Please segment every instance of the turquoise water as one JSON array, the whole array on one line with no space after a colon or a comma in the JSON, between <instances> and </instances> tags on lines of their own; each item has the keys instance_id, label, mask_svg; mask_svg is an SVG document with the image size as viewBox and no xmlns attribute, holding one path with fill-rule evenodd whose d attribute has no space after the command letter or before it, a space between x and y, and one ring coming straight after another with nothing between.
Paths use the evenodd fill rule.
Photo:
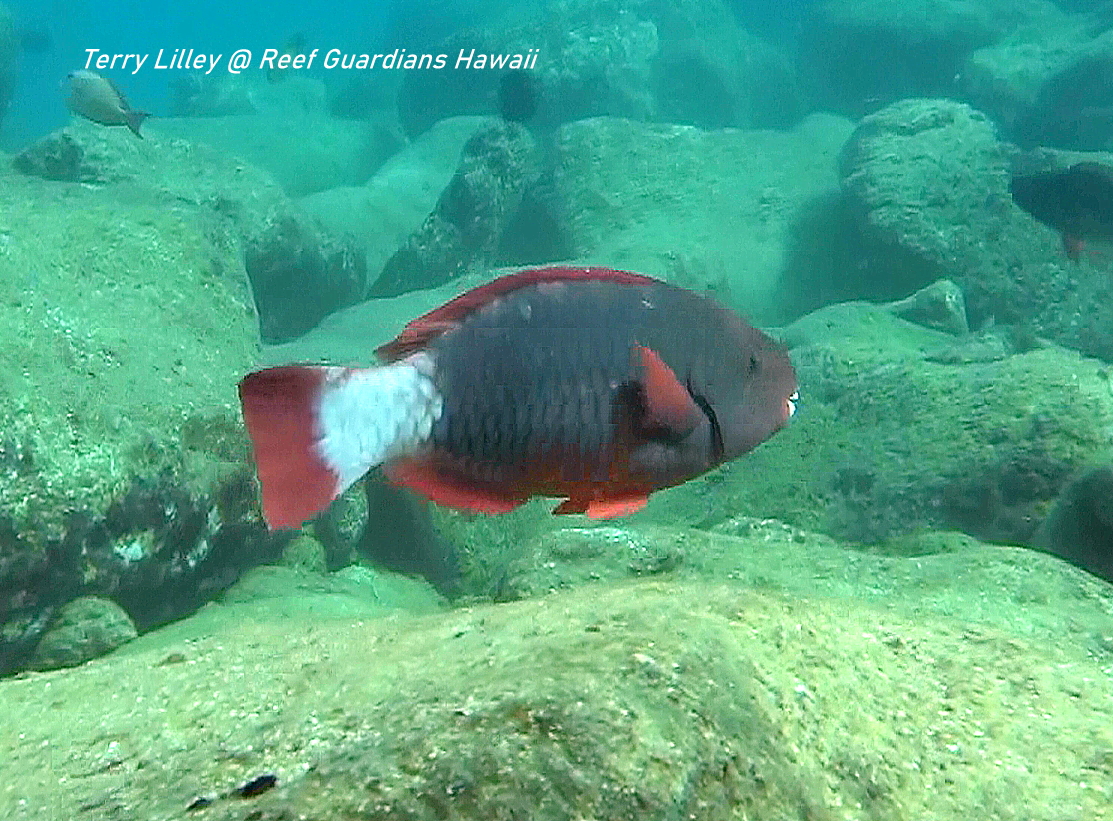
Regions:
<instances>
[{"instance_id":1,"label":"turquoise water","mask_svg":"<svg viewBox=\"0 0 1113 821\"><path fill-rule=\"evenodd\" d=\"M1113 92L1112 21L1104 4L1005 2L660 2L227 4L7 3L0 17L0 574L0 818L135 819L1068 819L1113 819Z\"/></svg>"}]
</instances>

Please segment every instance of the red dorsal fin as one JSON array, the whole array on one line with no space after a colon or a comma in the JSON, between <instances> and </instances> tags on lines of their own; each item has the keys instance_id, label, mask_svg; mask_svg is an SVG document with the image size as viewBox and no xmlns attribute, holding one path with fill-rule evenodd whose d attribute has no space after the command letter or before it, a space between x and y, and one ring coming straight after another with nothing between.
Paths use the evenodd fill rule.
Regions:
<instances>
[{"instance_id":1,"label":"red dorsal fin","mask_svg":"<svg viewBox=\"0 0 1113 821\"><path fill-rule=\"evenodd\" d=\"M683 436L692 430L701 412L686 388L679 381L672 370L654 350L641 346L635 346L634 353L642 372L641 377L646 406L644 425L648 429L663 428L676 435Z\"/></svg>"},{"instance_id":2,"label":"red dorsal fin","mask_svg":"<svg viewBox=\"0 0 1113 821\"><path fill-rule=\"evenodd\" d=\"M500 277L489 283L461 294L443 305L408 323L403 331L393 340L378 348L376 352L381 359L387 362L393 362L427 346L429 342L449 330L466 317L498 298L521 288L544 283L560 282L591 281L636 285L659 284L659 280L639 274L600 267L551 266L525 270Z\"/></svg>"}]
</instances>

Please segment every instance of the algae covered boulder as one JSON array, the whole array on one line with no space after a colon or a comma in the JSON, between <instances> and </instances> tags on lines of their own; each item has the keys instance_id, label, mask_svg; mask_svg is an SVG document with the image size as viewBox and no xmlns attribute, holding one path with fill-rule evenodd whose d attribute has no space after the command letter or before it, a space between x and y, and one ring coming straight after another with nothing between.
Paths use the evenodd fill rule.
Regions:
<instances>
[{"instance_id":1,"label":"algae covered boulder","mask_svg":"<svg viewBox=\"0 0 1113 821\"><path fill-rule=\"evenodd\" d=\"M52 181L108 187L152 208L164 207L206 233L229 259L214 258L236 291L245 290L258 316L264 340L284 340L305 332L330 312L360 299L366 286L364 256L353 239L326 233L291 201L267 171L248 164L221 148L163 135L157 129L142 140L123 141L120 134L87 121L79 120L40 138L14 157L11 165L22 174Z\"/></svg>"},{"instance_id":2,"label":"algae covered boulder","mask_svg":"<svg viewBox=\"0 0 1113 821\"><path fill-rule=\"evenodd\" d=\"M811 443L810 468L800 472L826 509L827 527L846 538L874 541L924 526L958 528L987 539L1031 544L1037 526L1070 476L1113 445L1113 399L1106 366L1069 350L1040 343L1028 349L1007 336L1008 329L957 338L916 326L872 305L831 306L799 321L786 330L803 383L811 383L817 403L801 419L795 446Z\"/></svg>"},{"instance_id":3,"label":"algae covered boulder","mask_svg":"<svg viewBox=\"0 0 1113 821\"><path fill-rule=\"evenodd\" d=\"M1011 200L1009 185L1016 150L999 140L990 118L966 105L948 100L904 99L862 119L843 151L840 168L845 204L861 239L856 267L844 279L842 298L895 298L944 276L962 286L974 328L990 321L1026 325L1034 333L1107 360L1113 360L1113 283L1100 263L1075 264L1067 259L1054 232L1038 223ZM812 282L830 276L830 270L812 272ZM1106 155L1088 155L1085 159L1108 162Z\"/></svg>"},{"instance_id":4,"label":"algae covered boulder","mask_svg":"<svg viewBox=\"0 0 1113 821\"><path fill-rule=\"evenodd\" d=\"M143 629L187 611L233 580L242 566L276 554L281 545L259 524L234 385L258 355L258 331L241 255L242 237L281 201L263 179L188 144L139 139L87 125L83 157L99 181L95 184L50 181L13 172L0 173L5 205L0 221L0 309L0 453L0 671L17 667L39 638L51 609L79 595L111 595Z\"/></svg>"},{"instance_id":5,"label":"algae covered boulder","mask_svg":"<svg viewBox=\"0 0 1113 821\"><path fill-rule=\"evenodd\" d=\"M436 206L439 198L457 170L464 144L491 121L481 117L451 117L438 122L389 158L364 185L336 187L301 198L298 204L331 233L351 235L357 239L367 261L367 268L376 278L389 258L417 231Z\"/></svg>"},{"instance_id":6,"label":"algae covered boulder","mask_svg":"<svg viewBox=\"0 0 1113 821\"><path fill-rule=\"evenodd\" d=\"M823 0L809 9L803 35L804 72L818 101L826 108L856 116L904 97L953 96L961 87L967 62L976 49L989 46L1018 31L1045 31L1063 24L1067 16L1050 0L906 0L897 4L885 0Z\"/></svg>"},{"instance_id":7,"label":"algae covered boulder","mask_svg":"<svg viewBox=\"0 0 1113 821\"><path fill-rule=\"evenodd\" d=\"M407 291L437 287L458 277L472 267L483 269L490 265L500 240L521 204L524 190L536 178L535 165L536 145L528 130L518 123L494 121L471 136L463 148L458 168L439 198L436 206L420 227L386 263L367 293L373 297L395 296Z\"/></svg>"},{"instance_id":8,"label":"algae covered boulder","mask_svg":"<svg viewBox=\"0 0 1113 821\"><path fill-rule=\"evenodd\" d=\"M73 600L62 607L54 621L36 646L31 662L33 667L41 670L73 666L111 651L137 636L136 627L125 611L109 599L96 596L84 596Z\"/></svg>"},{"instance_id":9,"label":"algae covered boulder","mask_svg":"<svg viewBox=\"0 0 1113 821\"><path fill-rule=\"evenodd\" d=\"M20 731L0 735L6 777L20 789L0 793L0 812L14 821L41 817L45 808L67 817L95 805L107 819L180 817L192 806L209 819L265 818L571 821L582 818L716 821L747 818L842 819L848 806L863 808L854 818L1055 819L1066 805L1080 818L1108 818L1113 701L1107 677L1110 588L1044 556L1036 574L1006 573L1007 558L976 544L968 556L892 561L873 600L748 589L739 583L665 579L592 586L524 601L421 616L353 620L298 609L289 616L214 621L203 614L145 637L86 667L0 682L0 711L21 717ZM835 580L875 561L828 549L821 562L799 567ZM757 529L746 546L750 563L772 569L777 559ZM971 571L985 595L946 596L964 569ZM1057 613L1036 595L1053 597L1070 614L1041 625L1038 618ZM264 776L273 789L246 792L238 788ZM722 537L721 555L738 550L740 540ZM958 618L940 615L939 600L947 600Z\"/></svg>"},{"instance_id":10,"label":"algae covered boulder","mask_svg":"<svg viewBox=\"0 0 1113 821\"><path fill-rule=\"evenodd\" d=\"M788 259L799 214L812 201L838 190L836 158L852 127L842 118L820 115L808 118L790 131L704 130L690 126L644 123L604 116L567 124L558 131L556 183L562 218L577 260L634 270L692 289L714 291L720 299L751 318L768 317L781 300L780 274Z\"/></svg>"}]
</instances>

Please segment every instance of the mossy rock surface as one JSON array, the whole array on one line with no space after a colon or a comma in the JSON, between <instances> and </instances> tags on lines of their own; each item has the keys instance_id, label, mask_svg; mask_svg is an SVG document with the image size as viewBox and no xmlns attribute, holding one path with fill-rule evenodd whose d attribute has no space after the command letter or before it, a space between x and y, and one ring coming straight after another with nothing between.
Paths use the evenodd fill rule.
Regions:
<instances>
[{"instance_id":1,"label":"mossy rock surface","mask_svg":"<svg viewBox=\"0 0 1113 821\"><path fill-rule=\"evenodd\" d=\"M74 666L107 653L137 637L136 627L125 611L108 598L87 596L77 598L63 606L49 629L39 642L32 659L32 666L41 670Z\"/></svg>"},{"instance_id":2,"label":"mossy rock surface","mask_svg":"<svg viewBox=\"0 0 1113 821\"><path fill-rule=\"evenodd\" d=\"M53 181L8 169L0 177L0 422L0 672L20 667L45 625L44 612L80 594L111 594L143 628L183 614L234 579L239 567L276 555L281 546L260 525L236 391L237 382L255 363L259 349L257 323L242 259L242 239L284 205L281 193L265 176L182 141L139 140L125 130L102 129L86 122L52 136L73 138L95 174L91 181Z\"/></svg>"},{"instance_id":3,"label":"mossy rock surface","mask_svg":"<svg viewBox=\"0 0 1113 821\"><path fill-rule=\"evenodd\" d=\"M283 619L209 621L191 635L186 621L165 639L157 632L83 668L0 682L0 709L23 720L0 731L7 778L21 789L0 794L0 810L14 821L94 806L100 819L175 818L200 797L211 819L288 817L394 819L609 818L740 820L744 818L1037 819L1110 818L1113 694L1100 660L1074 639L1024 633L1024 611L1006 598L999 607L1019 619L1015 631L905 609L894 599L870 604L843 597L786 596L730 584L658 579L584 588L531 600L426 616L358 622L316 619L302 610L293 624ZM277 787L253 798L228 797L231 790L265 773L277 776ZM1109 620L1093 590L1089 618Z\"/></svg>"},{"instance_id":4,"label":"mossy rock surface","mask_svg":"<svg viewBox=\"0 0 1113 821\"><path fill-rule=\"evenodd\" d=\"M731 307L757 322L769 322L783 303L781 275L792 249L794 231L803 208L838 189L836 156L852 129L849 123L834 116L811 116L790 131L704 130L689 126L600 117L569 123L558 131L557 189L571 244L578 259L591 264L633 270L697 290L710 290Z\"/></svg>"},{"instance_id":5,"label":"mossy rock surface","mask_svg":"<svg viewBox=\"0 0 1113 821\"><path fill-rule=\"evenodd\" d=\"M0 413L9 470L0 484L0 510L49 534L58 530L65 508L103 508L133 476L153 474L186 461L183 432L196 431L189 444L205 449L218 439L211 432L222 427L239 428L234 385L254 360L258 349L253 310L229 278L242 269L233 249L214 244L189 211L131 202L116 192L10 175L0 177L6 203L0 211L3 264L13 275L0 279L0 312L5 333L0 338ZM245 444L228 442L212 457L243 458Z\"/></svg>"}]
</instances>

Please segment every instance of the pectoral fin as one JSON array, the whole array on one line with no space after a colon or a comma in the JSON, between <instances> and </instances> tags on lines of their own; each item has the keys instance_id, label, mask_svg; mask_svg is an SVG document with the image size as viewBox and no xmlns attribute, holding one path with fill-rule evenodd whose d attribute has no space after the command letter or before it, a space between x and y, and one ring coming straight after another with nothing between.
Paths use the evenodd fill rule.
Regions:
<instances>
[{"instance_id":1,"label":"pectoral fin","mask_svg":"<svg viewBox=\"0 0 1113 821\"><path fill-rule=\"evenodd\" d=\"M641 423L645 430L666 430L671 436L682 437L694 428L701 412L690 394L671 369L654 350L643 346L635 346L634 354L641 371L640 379L645 403L645 417Z\"/></svg>"}]
</instances>

